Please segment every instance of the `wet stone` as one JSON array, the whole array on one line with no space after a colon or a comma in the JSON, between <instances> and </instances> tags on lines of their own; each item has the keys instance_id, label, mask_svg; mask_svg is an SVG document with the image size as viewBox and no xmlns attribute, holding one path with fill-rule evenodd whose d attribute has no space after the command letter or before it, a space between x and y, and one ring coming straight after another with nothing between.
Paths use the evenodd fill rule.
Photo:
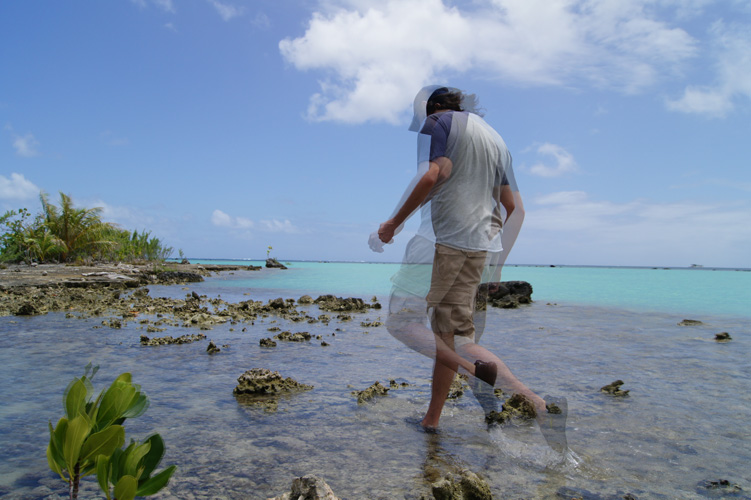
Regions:
<instances>
[{"instance_id":1,"label":"wet stone","mask_svg":"<svg viewBox=\"0 0 751 500\"><path fill-rule=\"evenodd\" d=\"M721 332L723 333L718 333L714 336L716 337L713 339L719 342L727 342L731 340L732 340L732 338L728 332Z\"/></svg>"},{"instance_id":2,"label":"wet stone","mask_svg":"<svg viewBox=\"0 0 751 500\"><path fill-rule=\"evenodd\" d=\"M713 498L724 498L740 496L743 490L740 486L725 479L721 479L717 480L705 480L698 483L696 489L697 492L706 496Z\"/></svg>"},{"instance_id":3,"label":"wet stone","mask_svg":"<svg viewBox=\"0 0 751 500\"><path fill-rule=\"evenodd\" d=\"M296 478L293 482L290 492L284 494L280 496L269 499L270 500L340 500L322 478L312 475L305 476Z\"/></svg>"},{"instance_id":4,"label":"wet stone","mask_svg":"<svg viewBox=\"0 0 751 500\"><path fill-rule=\"evenodd\" d=\"M600 391L604 393L610 394L614 396L620 397L627 396L630 391L628 390L621 390L620 387L625 383L621 380L617 380L607 385L602 387L601 387Z\"/></svg>"},{"instance_id":5,"label":"wet stone","mask_svg":"<svg viewBox=\"0 0 751 500\"><path fill-rule=\"evenodd\" d=\"M298 332L293 334L288 331L284 331L274 336L274 339L282 341L297 342L303 342L311 340L311 335L307 332Z\"/></svg>"},{"instance_id":6,"label":"wet stone","mask_svg":"<svg viewBox=\"0 0 751 500\"><path fill-rule=\"evenodd\" d=\"M220 352L220 350L213 341L210 341L207 347L206 352L209 354L214 354Z\"/></svg>"},{"instance_id":7,"label":"wet stone","mask_svg":"<svg viewBox=\"0 0 751 500\"><path fill-rule=\"evenodd\" d=\"M688 319L683 319L682 321L678 323L678 326L694 326L703 325L703 322L698 320Z\"/></svg>"},{"instance_id":8,"label":"wet stone","mask_svg":"<svg viewBox=\"0 0 751 500\"><path fill-rule=\"evenodd\" d=\"M310 295L303 295L297 300L298 304L305 305L313 304L314 301Z\"/></svg>"},{"instance_id":9,"label":"wet stone","mask_svg":"<svg viewBox=\"0 0 751 500\"><path fill-rule=\"evenodd\" d=\"M312 385L308 385L302 384L289 377L285 379L277 371L261 368L254 368L248 370L238 377L238 383L233 392L236 396L254 397L275 396L314 389Z\"/></svg>"},{"instance_id":10,"label":"wet stone","mask_svg":"<svg viewBox=\"0 0 751 500\"><path fill-rule=\"evenodd\" d=\"M259 345L262 347L269 347L269 348L278 346L276 345L278 344L271 339L269 338L263 338L259 341Z\"/></svg>"},{"instance_id":11,"label":"wet stone","mask_svg":"<svg viewBox=\"0 0 751 500\"><path fill-rule=\"evenodd\" d=\"M446 399L456 399L460 397L464 394L465 390L468 386L466 382L467 379L465 375L457 374L453 380L449 389L449 392Z\"/></svg>"},{"instance_id":12,"label":"wet stone","mask_svg":"<svg viewBox=\"0 0 751 500\"><path fill-rule=\"evenodd\" d=\"M149 338L147 335L141 335L140 340L140 344L147 346L153 346L177 344L186 344L201 340L206 338L206 335L202 334L188 334L175 338L171 336Z\"/></svg>"},{"instance_id":13,"label":"wet stone","mask_svg":"<svg viewBox=\"0 0 751 500\"><path fill-rule=\"evenodd\" d=\"M490 425L503 424L515 418L520 419L533 419L538 415L535 407L531 400L524 395L515 393L503 404L500 412L495 410L488 412L485 418L486 423ZM558 413L562 412L558 407ZM548 411L555 414L555 411Z\"/></svg>"},{"instance_id":14,"label":"wet stone","mask_svg":"<svg viewBox=\"0 0 751 500\"><path fill-rule=\"evenodd\" d=\"M453 475L447 476L433 483L431 486L433 497L437 500L463 500L467 499L478 500L492 500L492 495L489 486L485 480L481 478L476 474L466 469L462 469L458 475Z\"/></svg>"},{"instance_id":15,"label":"wet stone","mask_svg":"<svg viewBox=\"0 0 751 500\"><path fill-rule=\"evenodd\" d=\"M386 396L390 388L385 387L378 381L377 381L366 389L362 391L353 391L352 395L356 396L358 404L361 404L373 399L377 396Z\"/></svg>"},{"instance_id":16,"label":"wet stone","mask_svg":"<svg viewBox=\"0 0 751 500\"><path fill-rule=\"evenodd\" d=\"M346 298L336 297L333 295L321 295L314 302L322 311L333 312L364 312L371 306L359 298Z\"/></svg>"}]
</instances>

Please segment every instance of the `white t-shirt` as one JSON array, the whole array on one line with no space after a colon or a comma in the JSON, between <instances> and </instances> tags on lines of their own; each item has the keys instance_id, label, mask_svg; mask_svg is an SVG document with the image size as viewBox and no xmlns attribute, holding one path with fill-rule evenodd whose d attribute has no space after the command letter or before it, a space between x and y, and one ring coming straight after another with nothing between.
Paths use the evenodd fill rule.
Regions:
<instances>
[{"instance_id":1,"label":"white t-shirt","mask_svg":"<svg viewBox=\"0 0 751 500\"><path fill-rule=\"evenodd\" d=\"M446 111L428 116L420 133L419 143L424 146L418 148L419 162L432 161L439 157L449 158L453 165L449 177L439 181L429 195L429 202L422 210L430 210L430 219L436 243L464 250L501 252L501 223L498 198L494 196L494 187L497 195L503 185L513 183L512 162L511 156L502 137L478 115L465 112ZM425 138L429 138L429 149L426 143Z\"/></svg>"}]
</instances>

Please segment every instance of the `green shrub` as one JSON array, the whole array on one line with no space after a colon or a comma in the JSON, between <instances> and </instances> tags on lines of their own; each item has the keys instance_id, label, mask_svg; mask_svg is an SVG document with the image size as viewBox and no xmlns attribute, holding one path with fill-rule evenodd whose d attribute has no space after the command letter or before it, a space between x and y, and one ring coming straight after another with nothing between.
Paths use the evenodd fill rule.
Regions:
<instances>
[{"instance_id":1,"label":"green shrub","mask_svg":"<svg viewBox=\"0 0 751 500\"><path fill-rule=\"evenodd\" d=\"M93 385L91 381L98 369L89 363L82 377L74 379L67 387L63 399L64 415L54 427L49 423L50 441L46 451L49 467L68 483L70 499L77 500L80 478L96 473L99 484L109 500L131 500L136 496L152 495L164 487L175 470L174 465L151 477L152 473L160 462L164 452L164 445L160 436L156 433L137 445L133 440L127 448L122 449L125 442L124 420L142 415L149 406L149 401L138 385L132 383L130 373L123 373L93 401ZM114 485L114 493L110 489L110 485Z\"/></svg>"}]
</instances>

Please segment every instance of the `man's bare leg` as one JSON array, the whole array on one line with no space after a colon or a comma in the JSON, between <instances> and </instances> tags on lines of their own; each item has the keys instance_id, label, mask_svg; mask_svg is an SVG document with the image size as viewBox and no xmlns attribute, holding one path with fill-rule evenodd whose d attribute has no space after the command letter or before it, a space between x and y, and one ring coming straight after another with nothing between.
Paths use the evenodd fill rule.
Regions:
<instances>
[{"instance_id":1,"label":"man's bare leg","mask_svg":"<svg viewBox=\"0 0 751 500\"><path fill-rule=\"evenodd\" d=\"M438 425L440 417L452 383L454 379L458 366L456 362L451 361L446 351L438 350L436 353L436 360L434 364L433 377L431 388L431 398L427 412L421 423L422 426L427 429L435 429ZM456 354L451 349L451 353Z\"/></svg>"}]
</instances>

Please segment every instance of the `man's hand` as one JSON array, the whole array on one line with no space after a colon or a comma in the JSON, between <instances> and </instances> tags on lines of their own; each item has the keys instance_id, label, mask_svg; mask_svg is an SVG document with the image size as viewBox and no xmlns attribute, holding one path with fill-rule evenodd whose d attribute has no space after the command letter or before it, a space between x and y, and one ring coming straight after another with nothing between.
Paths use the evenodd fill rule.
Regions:
<instances>
[{"instance_id":1,"label":"man's hand","mask_svg":"<svg viewBox=\"0 0 751 500\"><path fill-rule=\"evenodd\" d=\"M391 243L393 239L395 233L398 226L394 220L395 219L390 219L385 222L381 224L378 231L378 235L381 242L386 243Z\"/></svg>"},{"instance_id":2,"label":"man's hand","mask_svg":"<svg viewBox=\"0 0 751 500\"><path fill-rule=\"evenodd\" d=\"M368 243L371 250L377 253L383 253L384 249L383 250L384 244L380 239L377 232L372 232L369 237Z\"/></svg>"}]
</instances>

